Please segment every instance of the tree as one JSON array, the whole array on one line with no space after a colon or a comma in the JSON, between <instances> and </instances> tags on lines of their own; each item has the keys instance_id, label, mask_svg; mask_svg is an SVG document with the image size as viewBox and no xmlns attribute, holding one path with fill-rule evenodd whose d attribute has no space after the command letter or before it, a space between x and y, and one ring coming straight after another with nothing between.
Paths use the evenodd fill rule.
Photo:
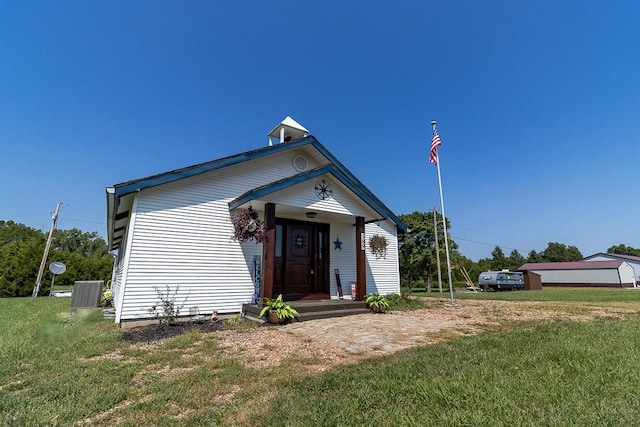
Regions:
<instances>
[{"instance_id":1,"label":"tree","mask_svg":"<svg viewBox=\"0 0 640 427\"><path fill-rule=\"evenodd\" d=\"M496 271L502 270L507 268L507 260L502 250L499 246L496 246L491 254L492 258L490 262L491 270Z\"/></svg>"},{"instance_id":2,"label":"tree","mask_svg":"<svg viewBox=\"0 0 640 427\"><path fill-rule=\"evenodd\" d=\"M0 221L0 297L30 296L34 285L45 246L46 236L44 232L10 221ZM56 278L56 286L71 286L77 280L102 280L106 282L110 279L113 261L108 252L106 242L95 232L86 233L74 228L70 230L55 230L51 251L49 255L49 262L58 261L65 263L68 271ZM45 269L42 281L42 294L46 294L50 286L52 274L49 270Z\"/></svg>"},{"instance_id":3,"label":"tree","mask_svg":"<svg viewBox=\"0 0 640 427\"><path fill-rule=\"evenodd\" d=\"M86 256L94 255L101 256L108 255L106 242L99 236L97 232L83 232L77 228L73 228L68 230L55 230L53 236L52 249L62 252L77 253Z\"/></svg>"},{"instance_id":4,"label":"tree","mask_svg":"<svg viewBox=\"0 0 640 427\"><path fill-rule=\"evenodd\" d=\"M402 281L411 285L418 280L429 285L437 275L437 267L435 245L435 236L433 224L433 212L421 212L415 211L410 214L403 214L398 217L409 227L408 231L399 235L400 269ZM442 279L446 278L446 258L444 240L444 229L438 225L439 250L444 273ZM453 269L460 257L457 251L458 245L449 238L449 245L451 262ZM442 225L442 216L436 212L436 221ZM447 231L451 225L447 219L446 224Z\"/></svg>"},{"instance_id":5,"label":"tree","mask_svg":"<svg viewBox=\"0 0 640 427\"><path fill-rule=\"evenodd\" d=\"M29 238L22 240L11 242L0 247L0 278L0 297L8 297L27 296L31 295L39 267L44 248L44 235L41 239Z\"/></svg>"},{"instance_id":6,"label":"tree","mask_svg":"<svg viewBox=\"0 0 640 427\"><path fill-rule=\"evenodd\" d=\"M528 255L527 260L527 262L532 263L536 263L543 262L542 259L542 258L535 250L531 250Z\"/></svg>"},{"instance_id":7,"label":"tree","mask_svg":"<svg viewBox=\"0 0 640 427\"><path fill-rule=\"evenodd\" d=\"M612 246L606 250L610 254L627 255L640 257L640 249L634 248L630 246L627 246L623 244L619 244L619 245Z\"/></svg>"},{"instance_id":8,"label":"tree","mask_svg":"<svg viewBox=\"0 0 640 427\"><path fill-rule=\"evenodd\" d=\"M555 242L550 242L545 250L544 250L539 254L542 259L542 262L566 262L577 261L581 260L583 256L576 246L567 246L567 245Z\"/></svg>"},{"instance_id":9,"label":"tree","mask_svg":"<svg viewBox=\"0 0 640 427\"><path fill-rule=\"evenodd\" d=\"M525 259L516 249L512 250L507 260L507 264L509 269L512 271L517 271L517 269L525 263Z\"/></svg>"}]
</instances>

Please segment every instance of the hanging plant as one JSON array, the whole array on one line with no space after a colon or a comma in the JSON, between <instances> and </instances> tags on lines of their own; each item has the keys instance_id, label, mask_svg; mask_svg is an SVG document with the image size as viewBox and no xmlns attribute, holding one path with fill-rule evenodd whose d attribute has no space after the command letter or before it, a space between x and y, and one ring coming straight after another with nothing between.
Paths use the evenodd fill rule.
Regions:
<instances>
[{"instance_id":1,"label":"hanging plant","mask_svg":"<svg viewBox=\"0 0 640 427\"><path fill-rule=\"evenodd\" d=\"M385 236L377 235L373 235L369 240L369 247L373 255L378 259L385 257L387 250L388 242Z\"/></svg>"},{"instance_id":2,"label":"hanging plant","mask_svg":"<svg viewBox=\"0 0 640 427\"><path fill-rule=\"evenodd\" d=\"M265 232L265 222L259 219L259 214L250 206L249 208L236 212L231 215L231 220L234 227L234 232L233 239L241 242L245 242L253 240L256 244L264 242Z\"/></svg>"}]
</instances>

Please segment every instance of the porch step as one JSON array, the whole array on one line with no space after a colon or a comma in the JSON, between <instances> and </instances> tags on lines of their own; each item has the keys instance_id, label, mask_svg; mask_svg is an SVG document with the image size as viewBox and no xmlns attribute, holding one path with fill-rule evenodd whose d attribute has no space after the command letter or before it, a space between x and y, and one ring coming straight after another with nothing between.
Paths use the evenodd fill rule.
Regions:
<instances>
[{"instance_id":1,"label":"porch step","mask_svg":"<svg viewBox=\"0 0 640 427\"><path fill-rule=\"evenodd\" d=\"M296 309L299 313L298 321L311 320L324 318L339 317L350 315L369 313L370 311L367 307L366 303L360 301L344 300L319 300L317 301L296 301L290 302L291 306ZM263 321L258 317L262 307L256 304L244 304L242 310L245 316L253 320Z\"/></svg>"},{"instance_id":2,"label":"porch step","mask_svg":"<svg viewBox=\"0 0 640 427\"><path fill-rule=\"evenodd\" d=\"M297 319L299 321L311 320L329 318L340 317L359 314L366 314L371 312L371 310L367 308L352 308L348 309L340 310L320 311L316 311L301 313L300 314Z\"/></svg>"}]
</instances>

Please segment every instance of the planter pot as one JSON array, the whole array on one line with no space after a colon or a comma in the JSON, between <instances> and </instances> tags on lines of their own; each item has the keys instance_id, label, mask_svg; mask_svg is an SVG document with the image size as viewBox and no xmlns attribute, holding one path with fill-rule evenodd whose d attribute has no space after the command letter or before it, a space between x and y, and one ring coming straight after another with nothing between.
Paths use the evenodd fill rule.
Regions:
<instances>
[{"instance_id":1,"label":"planter pot","mask_svg":"<svg viewBox=\"0 0 640 427\"><path fill-rule=\"evenodd\" d=\"M376 306L370 306L370 307L372 311L372 312L377 313L381 313L382 311L382 310L379 306L375 305Z\"/></svg>"},{"instance_id":2,"label":"planter pot","mask_svg":"<svg viewBox=\"0 0 640 427\"><path fill-rule=\"evenodd\" d=\"M283 319L279 318L276 311L270 311L268 317L269 322L273 324L277 324L281 323L286 319Z\"/></svg>"}]
</instances>

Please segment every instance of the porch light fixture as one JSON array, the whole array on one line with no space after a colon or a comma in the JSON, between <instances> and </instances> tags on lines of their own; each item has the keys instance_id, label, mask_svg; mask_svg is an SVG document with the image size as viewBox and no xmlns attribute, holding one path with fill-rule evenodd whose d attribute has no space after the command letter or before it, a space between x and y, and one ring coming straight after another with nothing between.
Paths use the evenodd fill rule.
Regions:
<instances>
[{"instance_id":1,"label":"porch light fixture","mask_svg":"<svg viewBox=\"0 0 640 427\"><path fill-rule=\"evenodd\" d=\"M306 212L305 214L307 218L316 218L317 214L317 212L309 211L310 212Z\"/></svg>"}]
</instances>

